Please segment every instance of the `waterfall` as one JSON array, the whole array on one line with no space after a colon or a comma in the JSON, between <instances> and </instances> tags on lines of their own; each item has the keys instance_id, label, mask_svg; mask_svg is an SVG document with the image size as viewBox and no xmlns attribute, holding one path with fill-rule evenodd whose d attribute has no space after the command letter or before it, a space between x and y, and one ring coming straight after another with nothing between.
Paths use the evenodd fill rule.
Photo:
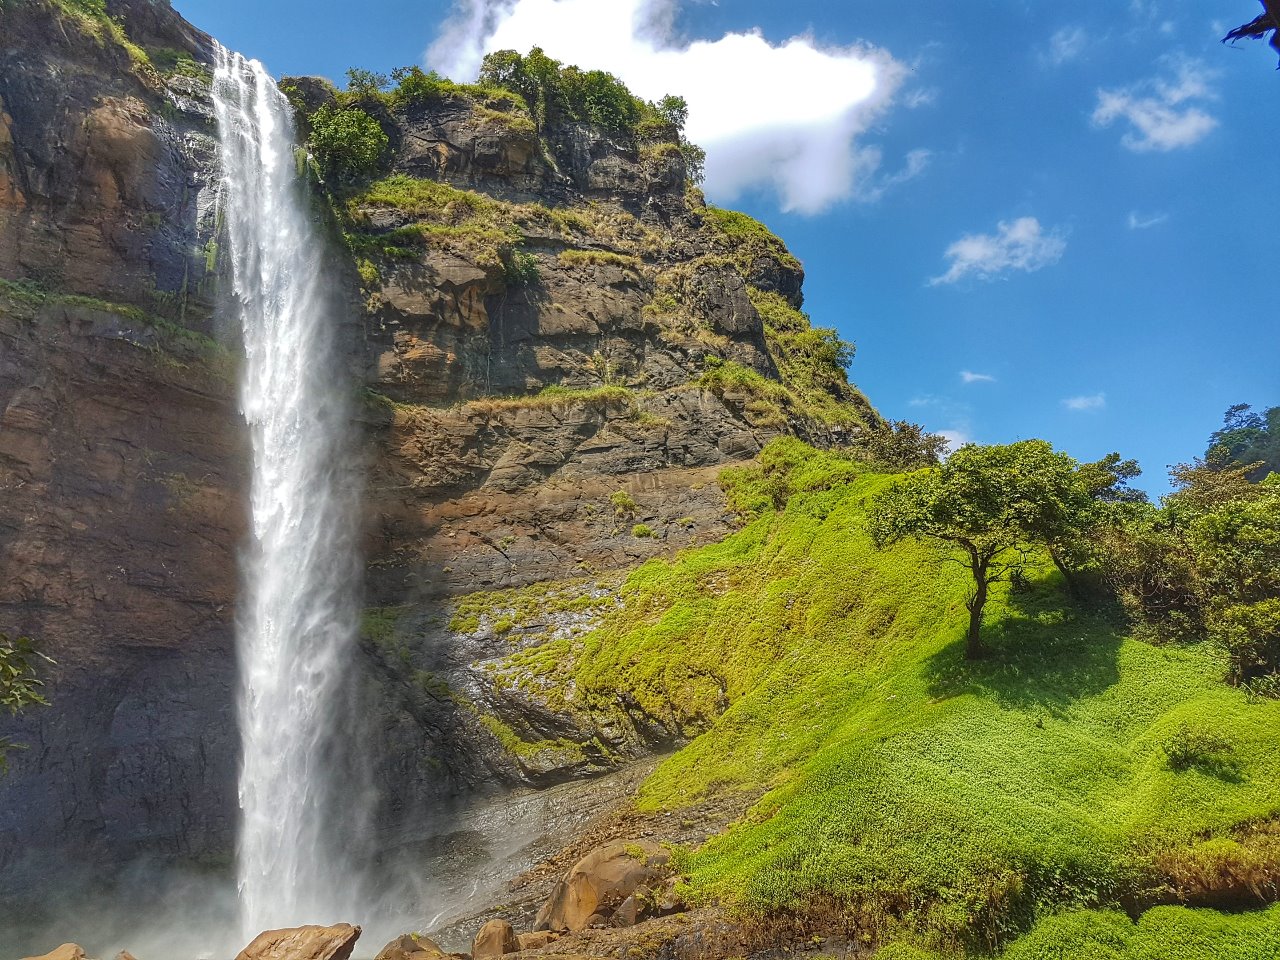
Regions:
<instances>
[{"instance_id":1,"label":"waterfall","mask_svg":"<svg viewBox=\"0 0 1280 960\"><path fill-rule=\"evenodd\" d=\"M328 279L324 239L313 220L306 187L296 168L291 106L261 64L218 46L213 92L224 177L223 206L245 355L240 401L252 440L251 535L242 556L244 588L238 625L239 721L243 754L239 788L241 815L237 859L241 922L248 937L266 928L350 919L356 877L347 859L359 844L358 788L343 771L342 758L354 724L347 710L350 660L358 630L358 564L356 546L355 444L351 432L352 386L344 372L338 338L342 320L340 302Z\"/></svg>"}]
</instances>

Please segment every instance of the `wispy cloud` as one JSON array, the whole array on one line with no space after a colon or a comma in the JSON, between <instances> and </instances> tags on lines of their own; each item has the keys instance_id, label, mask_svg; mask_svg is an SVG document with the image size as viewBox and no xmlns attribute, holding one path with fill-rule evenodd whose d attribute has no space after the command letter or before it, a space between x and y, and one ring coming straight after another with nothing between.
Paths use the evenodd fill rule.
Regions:
<instances>
[{"instance_id":1,"label":"wispy cloud","mask_svg":"<svg viewBox=\"0 0 1280 960\"><path fill-rule=\"evenodd\" d=\"M1003 273L1014 270L1032 272L1058 262L1066 249L1065 235L1059 230L1046 232L1035 217L1023 217L1010 222L998 222L995 234L968 234L952 244L943 254L951 263L945 273L930 280L929 285L950 284L969 277L990 281Z\"/></svg>"},{"instance_id":2,"label":"wispy cloud","mask_svg":"<svg viewBox=\"0 0 1280 960\"><path fill-rule=\"evenodd\" d=\"M1063 406L1069 410L1079 412L1092 412L1104 409L1106 405L1105 393L1100 392L1095 394L1075 396L1062 400Z\"/></svg>"},{"instance_id":3,"label":"wispy cloud","mask_svg":"<svg viewBox=\"0 0 1280 960\"><path fill-rule=\"evenodd\" d=\"M1148 79L1124 88L1098 91L1098 102L1092 118L1094 125L1100 128L1108 127L1118 120L1127 121L1130 126L1120 140L1126 148L1135 152L1168 151L1191 146L1204 138L1218 125L1218 121L1203 108L1205 102L1215 98L1211 84L1214 74L1198 60L1174 61L1169 77Z\"/></svg>"},{"instance_id":4,"label":"wispy cloud","mask_svg":"<svg viewBox=\"0 0 1280 960\"><path fill-rule=\"evenodd\" d=\"M1087 32L1081 26L1069 26L1057 30L1050 38L1047 50L1041 54L1042 63L1053 67L1061 66L1080 57L1087 47L1089 40Z\"/></svg>"},{"instance_id":5,"label":"wispy cloud","mask_svg":"<svg viewBox=\"0 0 1280 960\"><path fill-rule=\"evenodd\" d=\"M1145 230L1162 224L1169 220L1169 215L1165 213L1143 215L1136 211L1130 211L1127 220L1127 225L1130 230Z\"/></svg>"},{"instance_id":6,"label":"wispy cloud","mask_svg":"<svg viewBox=\"0 0 1280 960\"><path fill-rule=\"evenodd\" d=\"M917 88L906 93L903 99L903 105L908 109L915 109L932 105L936 102L938 94L937 88Z\"/></svg>"},{"instance_id":7,"label":"wispy cloud","mask_svg":"<svg viewBox=\"0 0 1280 960\"><path fill-rule=\"evenodd\" d=\"M996 378L992 375L974 372L967 370L961 370L960 375L961 381L965 384L981 383L986 382L995 382Z\"/></svg>"},{"instance_id":8,"label":"wispy cloud","mask_svg":"<svg viewBox=\"0 0 1280 960\"><path fill-rule=\"evenodd\" d=\"M427 53L427 64L459 80L475 76L484 53L499 49L526 51L538 44L552 57L590 69L606 69L624 80L637 94L652 101L670 92L685 96L689 105L687 135L707 150L706 191L713 200L729 203L745 191L762 188L775 190L784 209L815 214L842 200L884 193L885 181L876 179L881 152L860 142L873 123L886 111L907 74L907 67L882 49L860 44L844 47L823 46L807 35L776 43L766 39L758 29L692 42L682 38L674 25L683 0L456 0L455 12ZM908 178L922 169L921 159L906 157Z\"/></svg>"},{"instance_id":9,"label":"wispy cloud","mask_svg":"<svg viewBox=\"0 0 1280 960\"><path fill-rule=\"evenodd\" d=\"M932 157L931 151L923 149L908 151L903 167L896 172L869 179L858 192L858 199L865 202L876 202L888 191L914 179L924 172L928 167ZM872 156L878 166L880 158L879 148L869 147L863 152Z\"/></svg>"}]
</instances>

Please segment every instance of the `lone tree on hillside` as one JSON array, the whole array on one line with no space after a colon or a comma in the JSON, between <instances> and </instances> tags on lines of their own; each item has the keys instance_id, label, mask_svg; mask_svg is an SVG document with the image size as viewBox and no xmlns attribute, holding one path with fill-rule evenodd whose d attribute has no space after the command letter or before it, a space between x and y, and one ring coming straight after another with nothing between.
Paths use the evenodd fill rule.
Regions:
<instances>
[{"instance_id":1,"label":"lone tree on hillside","mask_svg":"<svg viewBox=\"0 0 1280 960\"><path fill-rule=\"evenodd\" d=\"M941 543L961 556L948 558L969 568L975 587L967 602L970 617L965 649L966 659L978 659L985 651L980 634L984 611L991 585L1041 561L1037 551L1078 535L1093 502L1076 461L1039 439L1004 445L960 447L941 467L913 475L874 499L870 515L870 533L880 548L911 537Z\"/></svg>"},{"instance_id":2,"label":"lone tree on hillside","mask_svg":"<svg viewBox=\"0 0 1280 960\"><path fill-rule=\"evenodd\" d=\"M11 641L7 634L0 633L0 708L6 708L11 715L15 715L28 705L47 705L47 700L38 692L43 683L38 679L34 664L37 659L49 659L35 651L29 638L23 636ZM20 747L6 737L0 737L0 773L5 772L7 751Z\"/></svg>"}]
</instances>

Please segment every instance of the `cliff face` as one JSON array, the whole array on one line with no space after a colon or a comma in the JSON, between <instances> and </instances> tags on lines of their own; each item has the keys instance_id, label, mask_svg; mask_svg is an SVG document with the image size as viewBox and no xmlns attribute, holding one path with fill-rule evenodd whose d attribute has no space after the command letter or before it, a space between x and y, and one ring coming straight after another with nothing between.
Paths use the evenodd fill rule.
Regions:
<instances>
[{"instance_id":1,"label":"cliff face","mask_svg":"<svg viewBox=\"0 0 1280 960\"><path fill-rule=\"evenodd\" d=\"M19 721L14 739L27 744L0 785L0 896L38 895L62 856L114 865L148 853L168 857L222 855L233 829L235 743L229 705L233 672L231 626L237 583L234 550L241 534L243 445L235 419L233 364L215 338L213 283L213 127L200 79L143 68L114 37L107 19L32 0L0 6L0 573L0 632L32 635L57 663L46 672L52 705ZM162 6L136 2L112 8L134 36L200 56L208 41Z\"/></svg>"},{"instance_id":2,"label":"cliff face","mask_svg":"<svg viewBox=\"0 0 1280 960\"><path fill-rule=\"evenodd\" d=\"M604 719L529 695L527 678L497 677L493 666L514 649L586 630L615 599L621 571L731 529L716 475L783 432L830 444L880 425L876 413L845 380L839 345L800 315L802 270L782 245L751 219L704 206L673 144L639 144L578 122L540 128L516 105L453 89L412 103L377 97L358 105L376 117L392 143L387 167L373 183L332 191L334 228L350 250L351 350L362 373L369 470L366 508L367 602L359 684L371 705L364 731L387 831L404 832L444 798L595 773L691 733L624 703ZM234 398L235 341L217 298L216 148L207 97L208 41L162 3L132 0L111 6L125 30L47 0L19 0L0 7L0 550L0 632L31 634L51 657L48 709L31 711L14 730L26 750L0 786L0 898L34 891L64 855L110 867L150 853L171 860L225 861L235 817L232 623L244 510L245 444ZM538 615L507 616L494 590L551 581ZM336 97L324 83L298 79L285 84L305 114Z\"/></svg>"}]
</instances>

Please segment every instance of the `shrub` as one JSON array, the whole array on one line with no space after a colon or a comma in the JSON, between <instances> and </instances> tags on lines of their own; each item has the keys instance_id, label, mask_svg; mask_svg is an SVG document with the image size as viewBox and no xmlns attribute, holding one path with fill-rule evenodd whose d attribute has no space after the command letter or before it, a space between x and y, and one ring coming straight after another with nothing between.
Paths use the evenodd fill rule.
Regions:
<instances>
[{"instance_id":1,"label":"shrub","mask_svg":"<svg viewBox=\"0 0 1280 960\"><path fill-rule=\"evenodd\" d=\"M632 527L632 535L636 538L652 538L655 532L647 524L639 523Z\"/></svg>"},{"instance_id":2,"label":"shrub","mask_svg":"<svg viewBox=\"0 0 1280 960\"><path fill-rule=\"evenodd\" d=\"M1192 768L1217 765L1234 749L1230 741L1206 727L1184 723L1163 742L1161 747L1167 758L1168 767L1179 772Z\"/></svg>"},{"instance_id":3,"label":"shrub","mask_svg":"<svg viewBox=\"0 0 1280 960\"><path fill-rule=\"evenodd\" d=\"M375 118L359 108L340 108L327 104L320 107L309 119L312 127L309 147L326 176L342 181L353 181L375 174L383 165L389 146L389 138Z\"/></svg>"},{"instance_id":4,"label":"shrub","mask_svg":"<svg viewBox=\"0 0 1280 960\"><path fill-rule=\"evenodd\" d=\"M622 516L634 515L637 509L637 505L633 498L624 490L619 490L610 496L610 501L614 507L617 515Z\"/></svg>"},{"instance_id":5,"label":"shrub","mask_svg":"<svg viewBox=\"0 0 1280 960\"><path fill-rule=\"evenodd\" d=\"M511 287L533 286L539 282L540 277L537 258L533 254L521 251L512 251L508 257L503 260L503 274L506 284Z\"/></svg>"}]
</instances>

